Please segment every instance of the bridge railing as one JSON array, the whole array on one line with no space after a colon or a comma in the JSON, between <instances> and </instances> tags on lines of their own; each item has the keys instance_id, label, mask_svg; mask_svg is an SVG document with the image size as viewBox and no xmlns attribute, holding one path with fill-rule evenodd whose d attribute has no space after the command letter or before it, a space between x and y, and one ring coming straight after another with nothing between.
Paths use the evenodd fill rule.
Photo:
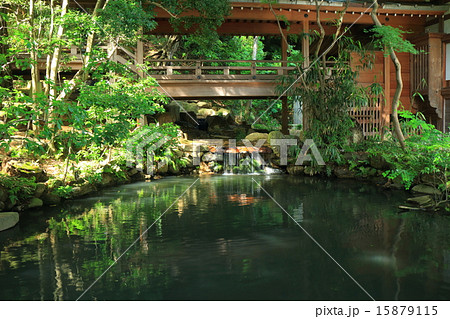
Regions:
<instances>
[{"instance_id":1,"label":"bridge railing","mask_svg":"<svg viewBox=\"0 0 450 319\"><path fill-rule=\"evenodd\" d=\"M151 60L147 69L148 74L158 80L226 80L269 81L273 81L281 75L292 74L297 70L297 65L301 65L301 62L285 61L259 60Z\"/></svg>"}]
</instances>

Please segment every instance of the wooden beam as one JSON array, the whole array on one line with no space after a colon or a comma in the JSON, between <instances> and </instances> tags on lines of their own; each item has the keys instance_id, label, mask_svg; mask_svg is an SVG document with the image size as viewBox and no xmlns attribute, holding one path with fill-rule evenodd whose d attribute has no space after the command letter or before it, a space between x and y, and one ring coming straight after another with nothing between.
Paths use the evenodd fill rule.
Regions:
<instances>
[{"instance_id":1,"label":"wooden beam","mask_svg":"<svg viewBox=\"0 0 450 319\"><path fill-rule=\"evenodd\" d=\"M310 38L309 34L310 30L309 25L309 21L307 20L303 20L302 25L302 31L304 35L302 39L302 53L305 59L303 65L304 68L308 67L310 63L309 58L310 53L309 51L310 43Z\"/></svg>"},{"instance_id":2,"label":"wooden beam","mask_svg":"<svg viewBox=\"0 0 450 319\"><path fill-rule=\"evenodd\" d=\"M385 57L384 55L384 86L385 100L385 104L382 110L382 123L381 121L382 126L386 126L390 124L391 104L391 93L390 78L391 60L390 56L386 55Z\"/></svg>"}]
</instances>

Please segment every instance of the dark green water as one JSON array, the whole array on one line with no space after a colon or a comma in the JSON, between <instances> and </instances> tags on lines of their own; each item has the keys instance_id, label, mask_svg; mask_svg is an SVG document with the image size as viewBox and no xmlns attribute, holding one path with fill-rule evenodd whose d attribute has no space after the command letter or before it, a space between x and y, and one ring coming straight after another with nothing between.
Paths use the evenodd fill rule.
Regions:
<instances>
[{"instance_id":1,"label":"dark green water","mask_svg":"<svg viewBox=\"0 0 450 319\"><path fill-rule=\"evenodd\" d=\"M136 244L83 296L82 300L369 300L368 296L252 181L252 176L217 176L201 178L181 198L176 200L196 179L192 178L170 178L154 182L133 184L110 189L96 197L66 202L62 206L26 212L16 228L0 233L0 300L75 300L137 239ZM253 176L376 300L448 300L450 296L450 217L432 216L421 213L398 214L396 207L404 201L408 194L400 191L384 191L374 186L351 181L325 180L284 176ZM155 221L175 200L175 203L159 221Z\"/></svg>"}]
</instances>

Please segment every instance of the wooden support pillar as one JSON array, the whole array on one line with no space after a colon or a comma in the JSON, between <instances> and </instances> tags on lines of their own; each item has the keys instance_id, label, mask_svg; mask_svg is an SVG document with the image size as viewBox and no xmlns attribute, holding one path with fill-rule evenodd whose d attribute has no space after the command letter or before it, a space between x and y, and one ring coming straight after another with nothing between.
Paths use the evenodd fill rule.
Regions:
<instances>
[{"instance_id":1,"label":"wooden support pillar","mask_svg":"<svg viewBox=\"0 0 450 319\"><path fill-rule=\"evenodd\" d=\"M143 41L139 40L138 39L135 55L135 64L139 77L144 78L145 75L143 69L142 71L142 67L144 62L144 52ZM144 126L148 125L147 117L143 114L138 120L138 125L140 126Z\"/></svg>"},{"instance_id":2,"label":"wooden support pillar","mask_svg":"<svg viewBox=\"0 0 450 319\"><path fill-rule=\"evenodd\" d=\"M287 135L289 134L288 125L288 103L286 95L281 98L282 104L282 128L281 132L285 135Z\"/></svg>"},{"instance_id":3,"label":"wooden support pillar","mask_svg":"<svg viewBox=\"0 0 450 319\"><path fill-rule=\"evenodd\" d=\"M385 56L384 59L384 86L385 104L383 108L382 109L382 118L381 125L384 126L390 126L390 116L392 112L391 99L391 86L390 84L391 60L390 56Z\"/></svg>"},{"instance_id":4,"label":"wooden support pillar","mask_svg":"<svg viewBox=\"0 0 450 319\"><path fill-rule=\"evenodd\" d=\"M282 105L282 127L281 132L286 135L288 135L288 104L287 97L286 95L281 97ZM282 67L287 67L287 59L288 55L287 54L288 50L287 35L286 30L283 29L284 36L281 39L281 51L282 63ZM283 69L283 74L287 76L287 71Z\"/></svg>"},{"instance_id":5,"label":"wooden support pillar","mask_svg":"<svg viewBox=\"0 0 450 319\"><path fill-rule=\"evenodd\" d=\"M302 39L302 53L304 57L303 67L305 68L309 66L309 44L310 37L309 39L309 20L303 20L302 23L303 29L303 33L304 35Z\"/></svg>"},{"instance_id":6,"label":"wooden support pillar","mask_svg":"<svg viewBox=\"0 0 450 319\"><path fill-rule=\"evenodd\" d=\"M138 40L137 43L136 52L135 56L136 56L135 64L140 66L137 67L138 73L138 74L140 77L144 77L144 73L141 68L144 62L144 53L143 42L140 40Z\"/></svg>"}]
</instances>

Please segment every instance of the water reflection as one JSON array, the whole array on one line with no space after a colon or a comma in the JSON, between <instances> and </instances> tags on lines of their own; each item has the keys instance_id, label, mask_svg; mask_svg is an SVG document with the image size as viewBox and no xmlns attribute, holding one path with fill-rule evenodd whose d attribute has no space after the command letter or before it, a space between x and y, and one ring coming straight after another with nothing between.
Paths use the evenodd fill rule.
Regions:
<instances>
[{"instance_id":1,"label":"water reflection","mask_svg":"<svg viewBox=\"0 0 450 319\"><path fill-rule=\"evenodd\" d=\"M182 197L177 199L195 179L173 178L150 183L131 184L108 190L97 197L67 202L62 206L30 213L23 216L19 226L0 235L0 300L74 300L139 237L138 243L82 298L88 300L209 300L367 300L367 296L307 237L295 223L246 176L204 177ZM407 195L401 192L384 192L373 186L351 182L277 176L254 176L256 180L290 213L297 222L301 223L366 290L378 300L413 299L448 299L450 295L449 219L444 216L413 214L398 215L396 207ZM175 201L173 207L146 233L146 229Z\"/></svg>"}]
</instances>

